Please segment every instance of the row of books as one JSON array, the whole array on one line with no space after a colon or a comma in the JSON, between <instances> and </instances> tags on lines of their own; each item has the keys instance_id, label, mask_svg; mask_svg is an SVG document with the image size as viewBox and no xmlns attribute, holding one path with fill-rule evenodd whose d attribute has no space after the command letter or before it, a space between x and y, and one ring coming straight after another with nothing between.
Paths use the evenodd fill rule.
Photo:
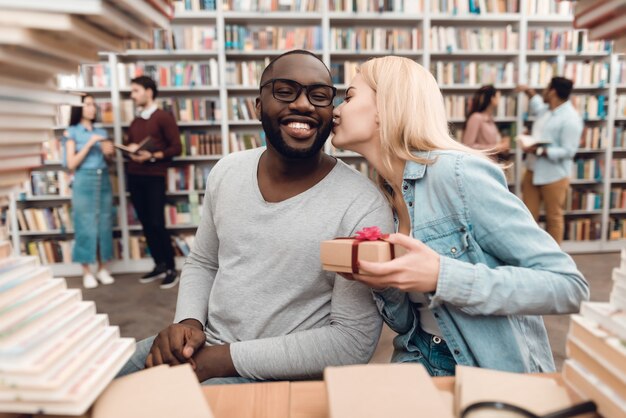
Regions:
<instances>
[{"instance_id":1,"label":"row of books","mask_svg":"<svg viewBox=\"0 0 626 418\"><path fill-rule=\"evenodd\" d=\"M228 100L228 117L230 121L253 120L257 120L256 116L255 105L255 97L229 97Z\"/></svg>"},{"instance_id":2,"label":"row of books","mask_svg":"<svg viewBox=\"0 0 626 418\"><path fill-rule=\"evenodd\" d=\"M599 95L595 96L591 95L572 95L570 98L570 102L577 111L585 120L592 119L604 119L607 115L607 97L604 95Z\"/></svg>"},{"instance_id":3,"label":"row of books","mask_svg":"<svg viewBox=\"0 0 626 418\"><path fill-rule=\"evenodd\" d=\"M126 49L136 50L141 49L174 50L197 51L216 51L218 38L215 26L196 26L182 25L180 26L173 26L167 29L155 29L152 33L152 40L148 42L141 40L130 40L126 42Z\"/></svg>"},{"instance_id":4,"label":"row of books","mask_svg":"<svg viewBox=\"0 0 626 418\"><path fill-rule=\"evenodd\" d=\"M380 13L385 12L408 13L420 13L423 9L423 0L328 0L329 10L336 12L349 12L366 13L371 12Z\"/></svg>"},{"instance_id":5,"label":"row of books","mask_svg":"<svg viewBox=\"0 0 626 418\"><path fill-rule=\"evenodd\" d=\"M201 206L199 203L198 194L194 193L189 195L189 201L179 201L174 204L169 204L165 206L165 218L167 226L176 226L183 225L196 226L200 223L201 210Z\"/></svg>"},{"instance_id":6,"label":"row of books","mask_svg":"<svg viewBox=\"0 0 626 418\"><path fill-rule=\"evenodd\" d=\"M580 149L591 150L600 150L605 148L606 133L607 129L605 126L584 126L579 147Z\"/></svg>"},{"instance_id":7,"label":"row of books","mask_svg":"<svg viewBox=\"0 0 626 418\"><path fill-rule=\"evenodd\" d=\"M626 23L625 17L626 13L626 2L618 1L587 0L589 1L580 1L575 3L574 22L574 27L578 29L587 29L589 33L590 38L596 40L600 39L613 41L613 50L617 53L622 53L626 52L626 34L624 30Z\"/></svg>"},{"instance_id":8,"label":"row of books","mask_svg":"<svg viewBox=\"0 0 626 418\"><path fill-rule=\"evenodd\" d=\"M178 122L205 121L219 121L221 118L221 110L218 98L207 98L209 97L195 98L173 97L163 98L158 97L157 102L161 109L171 112Z\"/></svg>"},{"instance_id":9,"label":"row of books","mask_svg":"<svg viewBox=\"0 0 626 418\"><path fill-rule=\"evenodd\" d=\"M603 193L592 191L581 191L570 188L566 198L566 210L580 210L589 211L602 209Z\"/></svg>"},{"instance_id":10,"label":"row of books","mask_svg":"<svg viewBox=\"0 0 626 418\"><path fill-rule=\"evenodd\" d=\"M601 239L601 221L588 218L580 218L566 221L564 236L565 241L582 241L597 240Z\"/></svg>"},{"instance_id":11,"label":"row of books","mask_svg":"<svg viewBox=\"0 0 626 418\"><path fill-rule=\"evenodd\" d=\"M519 13L519 0L431 0L431 11L437 13L445 13L457 15L469 14L504 13Z\"/></svg>"},{"instance_id":12,"label":"row of books","mask_svg":"<svg viewBox=\"0 0 626 418\"><path fill-rule=\"evenodd\" d=\"M611 217L609 221L609 225L608 232L609 236L608 237L609 240L615 240L626 239L626 218L621 218Z\"/></svg>"},{"instance_id":13,"label":"row of books","mask_svg":"<svg viewBox=\"0 0 626 418\"><path fill-rule=\"evenodd\" d=\"M620 124L616 124L615 129L614 140L613 144L614 148L626 148L626 126L622 123L618 123Z\"/></svg>"},{"instance_id":14,"label":"row of books","mask_svg":"<svg viewBox=\"0 0 626 418\"><path fill-rule=\"evenodd\" d=\"M321 27L317 26L301 27L269 26L248 26L227 24L225 27L225 50L232 50L248 51L263 50L282 50L297 49L318 50L322 50L322 36Z\"/></svg>"},{"instance_id":15,"label":"row of books","mask_svg":"<svg viewBox=\"0 0 626 418\"><path fill-rule=\"evenodd\" d=\"M445 62L441 62L432 63L431 70L440 85L453 85L462 84L469 85L492 84L514 84L517 78L514 62L502 63L503 62L496 63L469 61Z\"/></svg>"},{"instance_id":16,"label":"row of books","mask_svg":"<svg viewBox=\"0 0 626 418\"><path fill-rule=\"evenodd\" d=\"M487 52L510 51L517 51L519 48L519 33L513 30L512 25L507 25L503 28L497 28L481 27L475 28L432 26L430 33L430 47L432 52L450 52L465 51L476 52L483 51Z\"/></svg>"},{"instance_id":17,"label":"row of books","mask_svg":"<svg viewBox=\"0 0 626 418\"><path fill-rule=\"evenodd\" d=\"M609 207L611 209L626 209L626 188L620 187L612 187L610 190L610 195L609 200L610 198Z\"/></svg>"},{"instance_id":18,"label":"row of books","mask_svg":"<svg viewBox=\"0 0 626 418\"><path fill-rule=\"evenodd\" d=\"M223 154L221 135L205 131L188 130L181 133L180 139L181 137L182 150L181 157L207 156L212 155L218 156Z\"/></svg>"},{"instance_id":19,"label":"row of books","mask_svg":"<svg viewBox=\"0 0 626 418\"><path fill-rule=\"evenodd\" d=\"M556 1L534 0L526 0L526 10L524 12L528 15L534 15L547 16L552 15L571 16L573 12L573 3L568 1Z\"/></svg>"},{"instance_id":20,"label":"row of books","mask_svg":"<svg viewBox=\"0 0 626 418\"><path fill-rule=\"evenodd\" d=\"M212 11L216 10L217 1L221 0L174 0L174 5L175 15L177 12L190 11Z\"/></svg>"},{"instance_id":21,"label":"row of books","mask_svg":"<svg viewBox=\"0 0 626 418\"><path fill-rule=\"evenodd\" d=\"M473 97L462 95L444 95L444 101L446 109L447 118L464 118L470 111L473 101ZM494 117L516 117L516 106L517 102L515 97L507 96L502 96L499 102Z\"/></svg>"},{"instance_id":22,"label":"row of books","mask_svg":"<svg viewBox=\"0 0 626 418\"><path fill-rule=\"evenodd\" d=\"M417 28L375 28L367 27L339 28L335 27L330 29L330 51L400 51L404 50L411 51L416 51L422 46L421 33Z\"/></svg>"},{"instance_id":23,"label":"row of books","mask_svg":"<svg viewBox=\"0 0 626 418\"><path fill-rule=\"evenodd\" d=\"M626 180L626 158L614 158L611 162L611 179L615 179Z\"/></svg>"},{"instance_id":24,"label":"row of books","mask_svg":"<svg viewBox=\"0 0 626 418\"><path fill-rule=\"evenodd\" d=\"M616 105L616 117L622 118L626 118L626 94L622 94L617 96Z\"/></svg>"},{"instance_id":25,"label":"row of books","mask_svg":"<svg viewBox=\"0 0 626 418\"><path fill-rule=\"evenodd\" d=\"M21 254L24 255L37 257L39 261L42 265L47 265L59 263L69 264L72 263L72 251L74 243L74 240L42 240L41 239L26 241L22 240L20 244L21 250Z\"/></svg>"},{"instance_id":26,"label":"row of books","mask_svg":"<svg viewBox=\"0 0 626 418\"><path fill-rule=\"evenodd\" d=\"M602 41L593 41L589 40L587 31L562 28L547 28L537 29L533 28L528 30L527 39L527 49L530 51L546 51L593 52L610 51L610 42Z\"/></svg>"},{"instance_id":27,"label":"row of books","mask_svg":"<svg viewBox=\"0 0 626 418\"><path fill-rule=\"evenodd\" d=\"M264 131L260 131L258 132L230 132L229 137L229 146L230 152L235 152L250 149L257 148L266 144L265 135Z\"/></svg>"},{"instance_id":28,"label":"row of books","mask_svg":"<svg viewBox=\"0 0 626 418\"><path fill-rule=\"evenodd\" d=\"M612 270L612 288L609 302L583 302L579 315L572 316L566 343L567 358L563 368L563 378L567 385L582 398L589 399L596 403L598 415L608 418L620 418L626 416L626 255L626 251L622 249L620 267ZM621 231L615 231L617 236Z\"/></svg>"},{"instance_id":29,"label":"row of books","mask_svg":"<svg viewBox=\"0 0 626 418\"><path fill-rule=\"evenodd\" d=\"M581 180L592 180L601 181L603 177L603 160L598 160L591 158L587 159L579 159L575 160L572 169L571 178Z\"/></svg>"},{"instance_id":30,"label":"row of books","mask_svg":"<svg viewBox=\"0 0 626 418\"><path fill-rule=\"evenodd\" d=\"M230 61L225 63L225 83L229 86L259 86L262 72L266 68L270 61L269 57L263 60L249 61Z\"/></svg>"},{"instance_id":31,"label":"row of books","mask_svg":"<svg viewBox=\"0 0 626 418\"><path fill-rule=\"evenodd\" d=\"M264 12L276 11L291 12L310 12L319 11L318 0L223 0L223 11L234 11L253 12L257 11Z\"/></svg>"},{"instance_id":32,"label":"row of books","mask_svg":"<svg viewBox=\"0 0 626 418\"><path fill-rule=\"evenodd\" d=\"M30 196L47 196L51 195L60 196L69 196L71 192L70 187L71 177L69 173L59 170L46 170L44 171L31 171L30 176Z\"/></svg>"},{"instance_id":33,"label":"row of books","mask_svg":"<svg viewBox=\"0 0 626 418\"><path fill-rule=\"evenodd\" d=\"M529 62L527 66L528 70L528 83L531 85L548 85L551 79L557 75L565 77L573 81L575 86L593 86L604 87L609 81L609 72L610 64L607 62L568 62L564 64L562 71L559 71L556 61L541 61L539 62Z\"/></svg>"},{"instance_id":34,"label":"row of books","mask_svg":"<svg viewBox=\"0 0 626 418\"><path fill-rule=\"evenodd\" d=\"M179 87L196 86L219 87L218 70L218 64L216 58L212 58L204 62L188 62L184 61L174 62L162 62L156 63L139 61L130 63L117 63L119 84L121 88L130 88L130 83L133 78L143 75L149 76L154 80L158 87Z\"/></svg>"},{"instance_id":35,"label":"row of books","mask_svg":"<svg viewBox=\"0 0 626 418\"><path fill-rule=\"evenodd\" d=\"M357 74L358 67L364 62L362 61L345 61L341 62L332 62L330 66L331 76L333 83L338 84L349 84L354 76Z\"/></svg>"},{"instance_id":36,"label":"row of books","mask_svg":"<svg viewBox=\"0 0 626 418\"><path fill-rule=\"evenodd\" d=\"M16 215L20 231L43 232L49 232L59 230L65 232L73 229L73 225L71 217L71 208L67 203L57 207L39 208L17 208Z\"/></svg>"},{"instance_id":37,"label":"row of books","mask_svg":"<svg viewBox=\"0 0 626 418\"><path fill-rule=\"evenodd\" d=\"M166 180L168 192L189 191L204 191L205 189L207 179L211 169L211 165L203 165L189 164L182 167L169 167L167 170L167 175Z\"/></svg>"}]
</instances>

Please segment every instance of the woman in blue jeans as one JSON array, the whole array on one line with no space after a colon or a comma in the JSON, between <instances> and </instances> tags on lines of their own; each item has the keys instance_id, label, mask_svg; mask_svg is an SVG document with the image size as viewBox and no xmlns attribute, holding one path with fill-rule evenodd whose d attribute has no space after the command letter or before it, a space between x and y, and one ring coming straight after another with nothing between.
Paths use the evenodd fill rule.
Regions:
<instances>
[{"instance_id":1,"label":"woman in blue jeans","mask_svg":"<svg viewBox=\"0 0 626 418\"><path fill-rule=\"evenodd\" d=\"M74 170L74 178L72 186L72 216L75 240L71 259L83 265L83 287L93 288L98 286L98 281L103 284L111 284L115 281L103 265L113 258L112 227L112 191L105 156L113 156L113 147L111 142L107 140L107 132L101 128L94 128L93 124L96 118L96 106L93 96L86 95L82 97L83 106L72 107L69 127L65 133L64 143L65 151L65 164L70 170ZM98 269L95 276L90 272L89 264L98 261Z\"/></svg>"},{"instance_id":2,"label":"woman in blue jeans","mask_svg":"<svg viewBox=\"0 0 626 418\"><path fill-rule=\"evenodd\" d=\"M402 57L382 57L364 63L348 89L344 103L335 109L333 146L361 153L377 172L379 185L393 207L398 233L384 238L389 242L407 248L407 254L385 263L360 262L360 269L369 275L356 274L353 278L372 287L375 300L385 321L398 335L394 340L393 362L421 362L432 375L452 375L456 364L519 372L547 372L556 369L541 315L578 312L581 302L589 298L589 286L573 261L546 232L539 228L521 201L509 191L502 170L482 153L459 144L450 137L442 95L433 76L419 64Z\"/></svg>"}]
</instances>

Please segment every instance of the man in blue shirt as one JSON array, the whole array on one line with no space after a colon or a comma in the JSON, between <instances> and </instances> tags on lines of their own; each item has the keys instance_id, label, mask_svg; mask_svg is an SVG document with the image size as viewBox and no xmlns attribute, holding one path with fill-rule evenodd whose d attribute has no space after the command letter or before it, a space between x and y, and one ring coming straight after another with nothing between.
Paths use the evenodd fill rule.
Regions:
<instances>
[{"instance_id":1,"label":"man in blue shirt","mask_svg":"<svg viewBox=\"0 0 626 418\"><path fill-rule=\"evenodd\" d=\"M559 243L563 241L564 229L564 208L569 187L574 157L577 151L583 129L583 120L569 100L573 85L571 80L561 77L553 77L550 83L540 95L526 86L518 86L517 90L522 91L530 98L529 114L536 117L532 127L531 135L540 142L548 144L540 146L536 145L522 149L526 154L526 171L522 184L523 200L535 219L539 220L540 202L544 203L547 232Z\"/></svg>"}]
</instances>

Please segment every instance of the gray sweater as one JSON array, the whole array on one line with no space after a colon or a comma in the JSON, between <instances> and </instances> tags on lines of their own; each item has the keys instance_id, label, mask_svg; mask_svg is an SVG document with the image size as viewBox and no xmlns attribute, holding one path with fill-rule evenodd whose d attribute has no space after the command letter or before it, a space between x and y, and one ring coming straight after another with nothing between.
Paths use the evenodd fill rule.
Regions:
<instances>
[{"instance_id":1,"label":"gray sweater","mask_svg":"<svg viewBox=\"0 0 626 418\"><path fill-rule=\"evenodd\" d=\"M381 320L368 287L321 269L319 242L337 237L352 235L362 227L379 226L383 232L391 232L393 228L392 213L382 195L368 179L340 161L325 178L307 191L281 202L269 203L264 200L258 187L257 165L264 148L230 154L219 161L211 171L208 179L201 220L191 252L183 267L174 323L193 317L204 324L208 345L230 343L231 357L240 376L256 379L288 379L319 378L326 366L365 363L371 358L380 334Z\"/></svg>"}]
</instances>

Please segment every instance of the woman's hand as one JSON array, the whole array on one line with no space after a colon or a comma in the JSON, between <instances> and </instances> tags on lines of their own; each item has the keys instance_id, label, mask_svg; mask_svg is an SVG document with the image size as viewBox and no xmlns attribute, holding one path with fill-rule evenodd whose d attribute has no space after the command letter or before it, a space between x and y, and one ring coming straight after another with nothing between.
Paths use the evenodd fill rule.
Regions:
<instances>
[{"instance_id":1,"label":"woman's hand","mask_svg":"<svg viewBox=\"0 0 626 418\"><path fill-rule=\"evenodd\" d=\"M90 138L87 144L87 146L91 147L97 143L98 142L106 140L107 138L97 134L93 134Z\"/></svg>"},{"instance_id":2,"label":"woman's hand","mask_svg":"<svg viewBox=\"0 0 626 418\"><path fill-rule=\"evenodd\" d=\"M109 158L113 156L114 154L114 147L112 141L108 140L107 140L100 142L100 147L104 155Z\"/></svg>"},{"instance_id":3,"label":"woman's hand","mask_svg":"<svg viewBox=\"0 0 626 418\"><path fill-rule=\"evenodd\" d=\"M405 235L396 233L389 236L385 241L403 247L407 250L406 254L387 262L373 262L359 261L359 270L365 272L369 275L359 274L353 274L352 278L376 289L391 287L408 292L412 291L425 293L436 291L438 280L440 264L440 255L422 242ZM347 278L350 276L341 275Z\"/></svg>"}]
</instances>

